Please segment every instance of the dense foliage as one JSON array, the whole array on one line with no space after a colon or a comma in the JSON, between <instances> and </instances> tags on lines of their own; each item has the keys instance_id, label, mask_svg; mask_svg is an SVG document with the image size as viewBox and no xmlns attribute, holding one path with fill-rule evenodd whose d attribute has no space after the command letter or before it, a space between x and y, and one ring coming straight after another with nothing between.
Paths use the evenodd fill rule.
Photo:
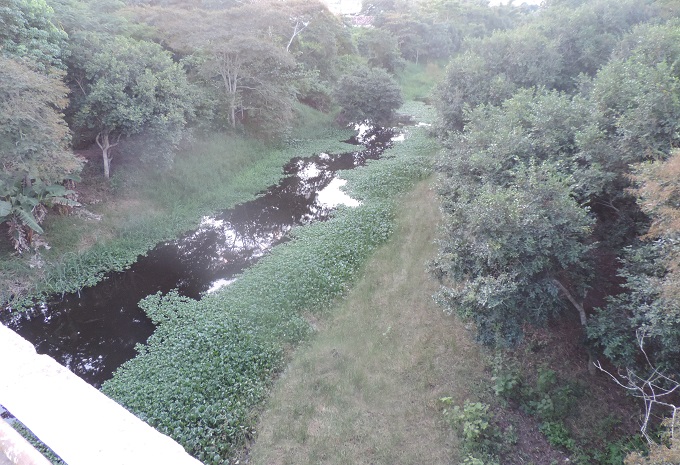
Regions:
<instances>
[{"instance_id":1,"label":"dense foliage","mask_svg":"<svg viewBox=\"0 0 680 465\"><path fill-rule=\"evenodd\" d=\"M458 49L465 36L480 37L515 23L516 10L509 7L489 8L471 0L453 4L442 2L423 4L407 2L367 6L376 27L351 27L317 0L247 2L225 1L173 1L9 0L0 7L0 46L3 60L8 60L0 91L4 93L2 149L3 180L22 175L29 186L32 178L56 184L79 173L83 163L73 155L73 149L98 145L102 154L104 179L112 177L118 163L149 164L163 171L170 168L180 143L190 141L191 136L212 131L240 132L276 143L286 140L296 122L296 102L301 102L328 113L340 105L351 119L373 119L385 123L401 103L393 82L380 68L393 74L402 70L406 61L443 60ZM17 97L32 104L16 106Z\"/></svg>"},{"instance_id":2,"label":"dense foliage","mask_svg":"<svg viewBox=\"0 0 680 465\"><path fill-rule=\"evenodd\" d=\"M399 86L387 72L380 68L371 69L364 67L357 67L350 73L342 76L339 81L335 92L337 101L342 110L342 117L348 122L359 122L367 120L379 125L387 124L394 118L395 110L402 106L403 101Z\"/></svg>"},{"instance_id":3,"label":"dense foliage","mask_svg":"<svg viewBox=\"0 0 680 465\"><path fill-rule=\"evenodd\" d=\"M478 186L466 186L468 190L454 203L448 205L450 215L446 229L447 233L441 240L441 253L435 265L435 273L446 286L438 297L444 306L476 321L480 337L487 343L497 339L515 342L521 335L523 323L544 323L560 309L560 294L570 287L573 294L583 296L590 272L590 266L585 258L590 248L585 241L591 231L592 218L571 198L569 187L549 163L518 169L512 185L501 186L488 182Z\"/></svg>"},{"instance_id":4,"label":"dense foliage","mask_svg":"<svg viewBox=\"0 0 680 465\"><path fill-rule=\"evenodd\" d=\"M188 184L194 200L158 199L159 203L176 202L175 219L151 218L129 238L63 261L44 275L58 284L44 289L64 291L99 280L107 269L122 269L158 240L187 227L187 219L216 206L221 190L197 194L201 188L233 179L238 167L213 161L200 149L194 152L216 171L198 178L171 169L178 149L216 132L258 138L272 144L301 144L292 134L305 105L339 115L338 121L367 119L387 125L403 101L396 81L409 65L449 61L445 77L432 96L440 117L436 130L446 148L438 163L441 199L446 218L433 271L443 284L438 299L446 309L473 321L480 339L489 344L513 344L521 339L524 328L576 314L585 327L589 354L604 355L618 367L645 371L637 342L643 336L651 363L673 378L680 376L678 176L680 168L680 9L673 0L546 0L540 7L490 6L481 0L380 0L365 3L362 16L342 20L316 0L243 2L234 0L171 1L6 0L0 9L0 217L16 251L23 252L42 243L34 240L50 208L76 206L74 187L84 163L73 150L99 144L104 162L104 178L94 182L126 186L116 175L144 166L161 182ZM227 289L198 302L173 295L148 297L144 307L160 327L139 357L128 363L104 389L208 463L223 463L232 447L251 434L251 408L261 401L271 375L279 369L285 344L296 343L311 331L302 315L342 294L369 253L390 234L392 203L387 199L426 172L427 161L408 150L431 150L421 130L390 158L347 175L364 205L354 210L341 210L331 222L307 228ZM245 196L236 186L225 203ZM371 27L348 27L361 19ZM268 166L263 180L278 171Z\"/></svg>"},{"instance_id":5,"label":"dense foliage","mask_svg":"<svg viewBox=\"0 0 680 465\"><path fill-rule=\"evenodd\" d=\"M171 54L153 42L139 41L123 37L93 36L88 39L93 49L90 58L84 66L86 84L82 87L84 95L75 118L76 124L80 127L92 129L96 135L96 142L102 151L105 178L110 178L110 164L113 156L111 148L120 142L121 137L140 136L148 140L137 148L137 156L147 159L166 161L172 160L172 154L181 140L185 126L194 113L193 92L181 67L172 61Z\"/></svg>"},{"instance_id":6,"label":"dense foliage","mask_svg":"<svg viewBox=\"0 0 680 465\"><path fill-rule=\"evenodd\" d=\"M679 352L677 257L677 151L680 146L680 94L679 11L662 1L553 1L545 3L534 17L511 29L464 41L461 52L450 61L446 77L436 92L440 121L439 132L448 148L439 163L442 199L448 220L441 238L440 255L432 268L443 284L439 299L447 311L457 312L475 322L479 338L486 343L515 343L526 326L561 320L562 308L576 308L587 333L590 354L603 354L613 362L642 375L651 368L640 352L639 339L643 338L650 363L674 380L680 375Z\"/></svg>"}]
</instances>

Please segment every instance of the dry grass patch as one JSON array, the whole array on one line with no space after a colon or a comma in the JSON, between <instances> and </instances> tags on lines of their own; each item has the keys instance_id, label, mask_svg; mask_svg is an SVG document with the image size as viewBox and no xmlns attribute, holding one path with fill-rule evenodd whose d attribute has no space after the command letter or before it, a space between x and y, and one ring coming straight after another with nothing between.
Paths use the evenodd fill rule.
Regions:
<instances>
[{"instance_id":1,"label":"dry grass patch","mask_svg":"<svg viewBox=\"0 0 680 465\"><path fill-rule=\"evenodd\" d=\"M251 463L272 465L297 464L449 464L456 458L456 440L449 426L442 422L438 398L453 394L460 401L479 389L484 365L481 353L459 321L445 315L433 302L431 297L437 286L426 271L426 263L435 253L434 241L439 214L438 203L430 182L423 182L402 199L396 232L388 244L379 250L368 264L363 276L343 302L325 317L318 335L296 352L290 365L277 382L268 405L261 417L257 439L251 451Z\"/></svg>"}]
</instances>

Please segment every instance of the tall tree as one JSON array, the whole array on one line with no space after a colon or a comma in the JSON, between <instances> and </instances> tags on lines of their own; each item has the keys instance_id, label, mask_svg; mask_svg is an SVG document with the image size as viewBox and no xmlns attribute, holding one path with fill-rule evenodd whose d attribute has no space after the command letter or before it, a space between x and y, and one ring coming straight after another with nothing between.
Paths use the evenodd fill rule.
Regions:
<instances>
[{"instance_id":1,"label":"tall tree","mask_svg":"<svg viewBox=\"0 0 680 465\"><path fill-rule=\"evenodd\" d=\"M19 177L24 177L28 179L39 178L46 182L53 183L62 181L66 176L79 172L83 163L70 151L70 131L65 123L61 111L68 105L67 94L68 90L61 80L63 73L56 72L46 75L34 70L23 62L0 55L0 163L2 167L0 178L9 181Z\"/></svg>"},{"instance_id":2,"label":"tall tree","mask_svg":"<svg viewBox=\"0 0 680 465\"><path fill-rule=\"evenodd\" d=\"M170 48L180 54L192 57L196 74L205 82L220 89L221 102L229 125L235 127L240 123L251 124L266 133L277 132L288 126L291 122L294 93L291 77L296 65L293 56L285 50L292 31L290 18L286 15L280 15L275 8L263 3L257 3L229 9L214 11L161 8L133 10L139 19L157 28L160 36ZM201 23L200 29L194 26Z\"/></svg>"},{"instance_id":3,"label":"tall tree","mask_svg":"<svg viewBox=\"0 0 680 465\"><path fill-rule=\"evenodd\" d=\"M26 58L32 67L42 72L49 72L50 68L65 69L64 60L68 52L66 45L67 36L65 32L54 25L51 21L54 13L51 7L43 0L5 0L0 6L0 48L3 54Z\"/></svg>"},{"instance_id":4,"label":"tall tree","mask_svg":"<svg viewBox=\"0 0 680 465\"><path fill-rule=\"evenodd\" d=\"M392 119L396 110L402 105L403 101L399 87L390 74L380 68L371 69L361 66L350 73L341 77L335 91L335 99L342 109L343 117L349 122L360 122L366 120L379 125L388 124Z\"/></svg>"},{"instance_id":5,"label":"tall tree","mask_svg":"<svg viewBox=\"0 0 680 465\"><path fill-rule=\"evenodd\" d=\"M361 56L365 58L369 66L382 68L392 73L395 73L403 68L405 63L401 55L396 37L390 31L383 29L365 28L359 30L356 35L357 44L357 48Z\"/></svg>"},{"instance_id":6,"label":"tall tree","mask_svg":"<svg viewBox=\"0 0 680 465\"><path fill-rule=\"evenodd\" d=\"M105 178L110 177L110 165L112 158L112 149L125 137L135 135L152 135L154 142L146 148L160 158L168 159L180 140L188 120L193 114L192 91L183 69L173 61L171 55L157 44L119 36L91 36L95 48L91 58L85 65L86 82L83 90L85 95L76 117L77 124L95 130L96 141L102 151Z\"/></svg>"}]
</instances>

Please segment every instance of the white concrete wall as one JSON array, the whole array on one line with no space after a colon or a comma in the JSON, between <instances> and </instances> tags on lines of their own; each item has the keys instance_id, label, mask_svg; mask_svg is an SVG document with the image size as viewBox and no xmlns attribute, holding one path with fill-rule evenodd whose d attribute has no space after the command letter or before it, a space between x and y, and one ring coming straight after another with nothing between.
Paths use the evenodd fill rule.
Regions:
<instances>
[{"instance_id":1,"label":"white concrete wall","mask_svg":"<svg viewBox=\"0 0 680 465\"><path fill-rule=\"evenodd\" d=\"M158 432L46 355L37 355L32 345L12 331L0 324L0 403L25 425L69 465L201 465L199 461L188 455L181 446L170 438Z\"/></svg>"},{"instance_id":2,"label":"white concrete wall","mask_svg":"<svg viewBox=\"0 0 680 465\"><path fill-rule=\"evenodd\" d=\"M42 455L23 437L6 422L0 419L0 465L50 465L50 462Z\"/></svg>"}]
</instances>

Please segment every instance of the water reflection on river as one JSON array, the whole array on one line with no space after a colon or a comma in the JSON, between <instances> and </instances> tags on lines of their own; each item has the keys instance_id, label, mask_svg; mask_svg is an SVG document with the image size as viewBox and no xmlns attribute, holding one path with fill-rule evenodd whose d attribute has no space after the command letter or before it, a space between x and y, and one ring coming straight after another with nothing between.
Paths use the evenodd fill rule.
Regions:
<instances>
[{"instance_id":1,"label":"water reflection on river","mask_svg":"<svg viewBox=\"0 0 680 465\"><path fill-rule=\"evenodd\" d=\"M363 126L357 128L360 133L349 141L361 146L361 150L339 154L321 154L311 157L294 159L283 168L285 176L279 184L268 189L257 198L211 217L204 217L196 230L175 240L160 244L123 272L112 273L103 281L78 293L59 296L37 305L29 311L2 314L0 321L36 345L37 352L48 354L93 385L99 386L124 362L136 355L135 346L146 341L155 328L137 303L148 295L177 289L181 295L197 298L203 293L215 291L233 282L238 274L254 263L275 245L286 240L287 234L293 227L328 218L331 211L340 204L353 205L359 204L341 191L344 181L336 176L336 171L350 169L364 164L369 159L377 159L383 151L402 136L392 129L374 129Z\"/></svg>"}]
</instances>

